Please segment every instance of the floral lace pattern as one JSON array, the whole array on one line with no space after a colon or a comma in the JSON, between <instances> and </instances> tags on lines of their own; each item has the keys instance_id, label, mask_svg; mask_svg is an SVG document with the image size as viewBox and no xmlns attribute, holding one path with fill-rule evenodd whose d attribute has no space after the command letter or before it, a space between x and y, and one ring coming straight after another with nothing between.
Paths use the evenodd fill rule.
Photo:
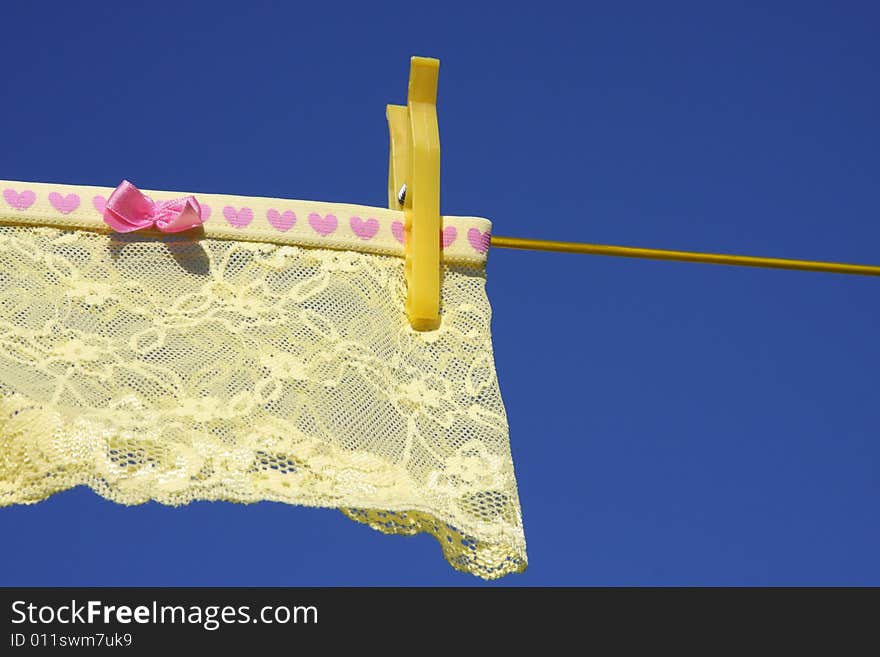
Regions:
<instances>
[{"instance_id":1,"label":"floral lace pattern","mask_svg":"<svg viewBox=\"0 0 880 657\"><path fill-rule=\"evenodd\" d=\"M404 259L367 252L310 248L289 244L175 236L113 235L61 227L0 224L0 505L35 502L72 486L87 485L105 497L129 505L151 500L178 505L197 499L249 502L269 500L342 509L348 516L386 533L433 533L453 567L490 579L526 568L526 551L506 423L492 356L489 309L483 267L447 263L443 267L443 313L441 329L424 334L411 330L404 314Z\"/></svg>"}]
</instances>

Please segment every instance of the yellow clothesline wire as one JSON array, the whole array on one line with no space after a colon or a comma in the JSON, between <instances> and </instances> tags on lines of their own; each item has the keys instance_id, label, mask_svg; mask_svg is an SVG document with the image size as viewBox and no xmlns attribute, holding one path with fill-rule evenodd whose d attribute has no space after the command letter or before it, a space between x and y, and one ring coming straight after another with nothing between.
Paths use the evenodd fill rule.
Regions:
<instances>
[{"instance_id":1,"label":"yellow clothesline wire","mask_svg":"<svg viewBox=\"0 0 880 657\"><path fill-rule=\"evenodd\" d=\"M857 275L880 276L880 266L804 260L735 255L619 246L510 237L491 235L491 246L503 248L575 253L611 256L714 264L753 267L759 267Z\"/></svg>"}]
</instances>

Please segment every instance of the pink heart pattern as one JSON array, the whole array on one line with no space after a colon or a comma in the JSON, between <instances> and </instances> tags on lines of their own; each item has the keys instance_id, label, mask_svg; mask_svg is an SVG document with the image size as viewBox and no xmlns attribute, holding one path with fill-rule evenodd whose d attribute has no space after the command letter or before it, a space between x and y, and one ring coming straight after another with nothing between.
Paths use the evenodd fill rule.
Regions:
<instances>
[{"instance_id":1,"label":"pink heart pattern","mask_svg":"<svg viewBox=\"0 0 880 657\"><path fill-rule=\"evenodd\" d=\"M310 226L322 236L326 236L334 232L338 225L338 220L336 216L331 214L322 217L319 213L310 213L308 219Z\"/></svg>"},{"instance_id":2,"label":"pink heart pattern","mask_svg":"<svg viewBox=\"0 0 880 657\"><path fill-rule=\"evenodd\" d=\"M485 253L489 249L491 237L490 231L483 232L476 228L470 228L467 234L468 241L473 248L480 253Z\"/></svg>"},{"instance_id":3,"label":"pink heart pattern","mask_svg":"<svg viewBox=\"0 0 880 657\"><path fill-rule=\"evenodd\" d=\"M240 210L236 210L233 206L225 206L223 212L224 217L230 225L236 228L243 228L249 225L253 219L253 211L247 207L242 207Z\"/></svg>"},{"instance_id":4,"label":"pink heart pattern","mask_svg":"<svg viewBox=\"0 0 880 657\"><path fill-rule=\"evenodd\" d=\"M294 212L289 210L285 211L282 213L274 209L269 209L267 212L267 219L274 228L282 232L285 232L294 226L297 218Z\"/></svg>"},{"instance_id":5,"label":"pink heart pattern","mask_svg":"<svg viewBox=\"0 0 880 657\"><path fill-rule=\"evenodd\" d=\"M371 240L381 233L382 225L379 219L372 217L365 218L356 215L349 217L348 222L354 236L365 241ZM271 208L266 211L266 220L278 232L287 232L296 226L298 218L293 210L280 210ZM313 212L308 215L308 222L312 230L325 237L337 232L339 221L336 215ZM20 191L6 187L3 191L3 197L8 205L16 210L27 210L33 206L37 197L34 191L27 189ZM74 212L80 207L81 199L76 193L61 193L54 191L48 194L48 201L54 209L64 215ZM244 206L239 209L232 206L225 206L222 211L226 221L233 227L238 229L247 227L253 222L254 212L252 208ZM491 244L491 233L472 226L466 233L467 241L476 252L485 255ZM458 227L450 224L441 230L439 238L443 249L453 246L459 235ZM406 238L404 221L394 221L390 223L390 234L397 243L405 246ZM103 215L106 210L107 198L101 195L94 195L90 201L98 215ZM206 203L200 203L202 218L207 221L211 214L211 209Z\"/></svg>"},{"instance_id":6,"label":"pink heart pattern","mask_svg":"<svg viewBox=\"0 0 880 657\"><path fill-rule=\"evenodd\" d=\"M80 198L77 194L71 193L64 196L57 192L51 192L48 197L51 204L56 210L65 215L74 211L80 206Z\"/></svg>"},{"instance_id":7,"label":"pink heart pattern","mask_svg":"<svg viewBox=\"0 0 880 657\"><path fill-rule=\"evenodd\" d=\"M34 192L30 190L26 190L19 192L13 189L8 188L3 191L3 196L7 203L15 210L26 210L35 202L36 196Z\"/></svg>"},{"instance_id":8,"label":"pink heart pattern","mask_svg":"<svg viewBox=\"0 0 880 657\"><path fill-rule=\"evenodd\" d=\"M374 218L369 218L365 220L357 216L352 216L350 219L350 225L354 233L362 240L368 240L373 238L379 230L379 222Z\"/></svg>"},{"instance_id":9,"label":"pink heart pattern","mask_svg":"<svg viewBox=\"0 0 880 657\"><path fill-rule=\"evenodd\" d=\"M106 208L107 199L100 195L95 195L92 200L93 206L98 213L103 216L104 212Z\"/></svg>"},{"instance_id":10,"label":"pink heart pattern","mask_svg":"<svg viewBox=\"0 0 880 657\"><path fill-rule=\"evenodd\" d=\"M447 248L454 243L457 237L457 228L454 226L446 226L441 233L441 243L443 248ZM405 234L403 222L396 221L391 224L391 233L399 244L405 244Z\"/></svg>"},{"instance_id":11,"label":"pink heart pattern","mask_svg":"<svg viewBox=\"0 0 880 657\"><path fill-rule=\"evenodd\" d=\"M401 244L405 244L405 233L404 226L403 222L396 221L391 224L391 230L392 234L397 241Z\"/></svg>"},{"instance_id":12,"label":"pink heart pattern","mask_svg":"<svg viewBox=\"0 0 880 657\"><path fill-rule=\"evenodd\" d=\"M442 230L441 237L441 241L443 248L449 247L455 240L457 236L457 230L455 226L447 226Z\"/></svg>"}]
</instances>

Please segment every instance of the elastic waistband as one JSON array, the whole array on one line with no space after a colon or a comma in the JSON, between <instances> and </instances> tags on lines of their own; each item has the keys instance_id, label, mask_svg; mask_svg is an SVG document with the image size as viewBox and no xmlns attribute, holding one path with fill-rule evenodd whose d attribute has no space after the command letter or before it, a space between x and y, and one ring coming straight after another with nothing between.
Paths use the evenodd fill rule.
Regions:
<instances>
[{"instance_id":1,"label":"elastic waistband","mask_svg":"<svg viewBox=\"0 0 880 657\"><path fill-rule=\"evenodd\" d=\"M405 255L402 211L349 204L185 192L141 190L155 201L170 200L192 193L208 216L203 228L205 238L266 242L289 245L352 250L401 257ZM0 203L0 223L60 227L111 233L112 229L103 221L104 204L115 188L11 181L0 181L3 199ZM441 249L444 262L485 266L492 223L482 217L442 217Z\"/></svg>"}]
</instances>

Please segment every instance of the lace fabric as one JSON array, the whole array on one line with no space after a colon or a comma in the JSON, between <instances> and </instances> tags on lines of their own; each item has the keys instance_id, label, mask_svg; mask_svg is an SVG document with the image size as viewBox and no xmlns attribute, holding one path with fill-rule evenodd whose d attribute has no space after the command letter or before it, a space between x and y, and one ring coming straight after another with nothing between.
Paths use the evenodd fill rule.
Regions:
<instances>
[{"instance_id":1,"label":"lace fabric","mask_svg":"<svg viewBox=\"0 0 880 657\"><path fill-rule=\"evenodd\" d=\"M444 219L441 328L424 334L411 329L404 313L404 262L393 225L401 213L345 205L331 208L338 226L357 208L350 234L323 244L319 221L310 235L269 234L273 217L329 216L327 204L314 214L306 207L270 212L281 201L204 196L217 207L252 208L252 217L265 216L267 233L244 233L230 221L198 236L144 233L112 234L102 228L98 208L59 211L47 186L2 182L7 207L0 214L0 505L38 502L58 491L84 484L114 502L184 504L194 500L273 501L341 509L348 517L390 534L430 533L438 539L447 560L457 569L490 579L526 568L526 552L506 419L493 363L484 263L488 222L472 218ZM88 197L100 187L53 192L65 203L72 195ZM385 243L373 248L359 235L373 230ZM29 207L20 208L23 185L36 191ZM459 235L459 256L451 254L450 227Z\"/></svg>"}]
</instances>

